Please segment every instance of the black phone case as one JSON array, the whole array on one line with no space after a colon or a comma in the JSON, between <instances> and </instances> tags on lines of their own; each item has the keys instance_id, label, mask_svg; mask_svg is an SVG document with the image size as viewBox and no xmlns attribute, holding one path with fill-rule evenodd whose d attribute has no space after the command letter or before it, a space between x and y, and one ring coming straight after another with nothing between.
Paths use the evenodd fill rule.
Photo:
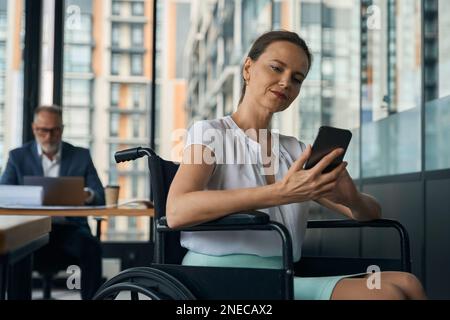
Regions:
<instances>
[{"instance_id":1,"label":"black phone case","mask_svg":"<svg viewBox=\"0 0 450 320\"><path fill-rule=\"evenodd\" d=\"M324 173L332 171L335 168L343 161L346 151L352 137L351 131L345 129L341 129L327 126L322 126L319 130L318 134L313 144L310 158L307 161L304 168L309 169L313 167L325 156L332 151L338 148L344 148L344 153L338 157L326 168L322 172Z\"/></svg>"}]
</instances>

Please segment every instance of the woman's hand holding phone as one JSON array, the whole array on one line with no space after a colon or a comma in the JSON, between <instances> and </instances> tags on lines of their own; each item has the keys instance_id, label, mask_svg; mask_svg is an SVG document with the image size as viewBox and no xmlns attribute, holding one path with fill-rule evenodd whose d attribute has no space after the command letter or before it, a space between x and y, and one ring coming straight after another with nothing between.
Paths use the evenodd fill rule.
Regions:
<instances>
[{"instance_id":1,"label":"woman's hand holding phone","mask_svg":"<svg viewBox=\"0 0 450 320\"><path fill-rule=\"evenodd\" d=\"M338 204L341 204L351 208L353 203L356 203L358 200L359 192L356 187L354 183L347 170L345 168L341 173L336 181L335 188L327 194L324 194L322 198L324 198Z\"/></svg>"},{"instance_id":2,"label":"woman's hand holding phone","mask_svg":"<svg viewBox=\"0 0 450 320\"><path fill-rule=\"evenodd\" d=\"M340 148L334 150L325 156L313 167L309 169L304 169L304 165L311 155L311 147L309 144L298 160L293 163L289 170L280 182L277 183L283 204L289 203L300 202L311 200L316 200L326 196L330 196L334 194L334 190L337 186L338 180L345 170L347 163L343 162L331 171L326 173L322 173L333 161L336 158L340 156L344 153L344 149ZM349 183L345 179L344 183Z\"/></svg>"}]
</instances>

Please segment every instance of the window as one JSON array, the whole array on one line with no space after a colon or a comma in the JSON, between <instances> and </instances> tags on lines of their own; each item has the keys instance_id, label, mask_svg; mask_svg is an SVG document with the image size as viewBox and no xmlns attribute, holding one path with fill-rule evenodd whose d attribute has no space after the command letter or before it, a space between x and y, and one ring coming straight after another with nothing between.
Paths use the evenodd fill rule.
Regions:
<instances>
[{"instance_id":1,"label":"window","mask_svg":"<svg viewBox=\"0 0 450 320\"><path fill-rule=\"evenodd\" d=\"M66 73L67 72L82 73L86 73L91 71L91 57L92 55L90 46L80 45L74 46L76 45L67 45L65 48L64 61L65 59L64 65Z\"/></svg>"},{"instance_id":2,"label":"window","mask_svg":"<svg viewBox=\"0 0 450 320\"><path fill-rule=\"evenodd\" d=\"M133 2L131 3L132 9L132 15L137 16L142 16L144 13L144 3L142 2Z\"/></svg>"},{"instance_id":3,"label":"window","mask_svg":"<svg viewBox=\"0 0 450 320\"><path fill-rule=\"evenodd\" d=\"M272 17L273 29L276 30L282 29L281 28L281 1L283 0L275 0L274 2L273 0Z\"/></svg>"},{"instance_id":4,"label":"window","mask_svg":"<svg viewBox=\"0 0 450 320\"><path fill-rule=\"evenodd\" d=\"M128 220L128 228L133 231L136 229L137 225L137 221L136 217L129 217ZM138 179L133 179L133 184L135 180L136 182L137 180Z\"/></svg>"},{"instance_id":5,"label":"window","mask_svg":"<svg viewBox=\"0 0 450 320\"><path fill-rule=\"evenodd\" d=\"M190 3L176 3L176 39L177 39L176 44L176 78L183 78L184 76L183 72L185 68L183 61L184 50L186 43L187 38L183 35L187 32L185 31L190 29Z\"/></svg>"},{"instance_id":6,"label":"window","mask_svg":"<svg viewBox=\"0 0 450 320\"><path fill-rule=\"evenodd\" d=\"M139 113L140 123L136 124L133 112L128 112L127 108L132 108L135 85L146 88L150 86L152 70L143 70L151 67L151 63L144 65L144 55L137 55L133 64L135 71L139 71L139 84L130 83L131 65L131 53L121 49L132 45L133 41L145 52L151 53L151 39L144 39L143 32L146 27L151 34L152 19L151 12L145 11L145 6L152 6L153 1L141 0L137 6L133 5L134 1L109 0L109 6L107 0L65 0L66 16L64 35L64 77L65 81L63 102L64 108L74 110L67 113L74 124L70 129L70 138L77 145L85 145L88 141L96 169L103 184L119 184L121 188L120 193L120 201L128 200L134 197L148 198L148 177L144 160L141 168L133 166L133 161L117 165L114 160L114 153L119 150L148 144L148 135L134 138L132 145L128 144L136 134L148 132L149 114ZM128 218L119 217L110 219L104 231L102 240L112 241L119 240L148 240L149 221L148 217L136 217L136 228L128 229ZM142 95L139 103L143 106L149 105L148 96ZM133 6L136 14L142 12L137 19L132 17ZM102 28L93 30L93 22ZM111 5L110 13L102 10ZM151 57L146 54L145 58L150 61ZM111 32L110 36L106 36L107 30ZM137 182L132 182L132 177L136 178ZM139 25L141 29L132 29ZM139 185L133 188L133 183ZM102 35L101 39L96 37Z\"/></svg>"},{"instance_id":7,"label":"window","mask_svg":"<svg viewBox=\"0 0 450 320\"><path fill-rule=\"evenodd\" d=\"M416 0L401 2L377 0L372 2L377 11L369 11L365 13L368 18L368 24L361 36L367 39L367 45L363 48L366 53L363 60L362 103L362 173L364 177L373 177L416 172L421 171L421 123L420 119L421 89L421 23L420 0Z\"/></svg>"},{"instance_id":8,"label":"window","mask_svg":"<svg viewBox=\"0 0 450 320\"><path fill-rule=\"evenodd\" d=\"M156 53L155 57L156 61L155 70L156 77L159 78L161 74L161 66L162 58L161 54L163 49L163 41L159 41L158 39L162 39L163 34L164 30L165 27L163 23L166 21L165 18L165 14L164 7L165 9L165 4L160 1L157 1L157 16L158 18L156 22L156 38L157 40L155 45L156 47Z\"/></svg>"},{"instance_id":9,"label":"window","mask_svg":"<svg viewBox=\"0 0 450 320\"><path fill-rule=\"evenodd\" d=\"M139 137L140 127L140 115L134 115L133 118L133 138L137 138Z\"/></svg>"},{"instance_id":10,"label":"window","mask_svg":"<svg viewBox=\"0 0 450 320\"><path fill-rule=\"evenodd\" d=\"M141 108L141 97L142 99L141 91L141 87L137 85L134 85L132 88L132 102L133 108L137 109Z\"/></svg>"},{"instance_id":11,"label":"window","mask_svg":"<svg viewBox=\"0 0 450 320\"><path fill-rule=\"evenodd\" d=\"M267 0L262 0L258 1L242 1L243 23L243 30L242 34L244 50L247 50L258 35L265 31L271 30L271 1Z\"/></svg>"},{"instance_id":12,"label":"window","mask_svg":"<svg viewBox=\"0 0 450 320\"><path fill-rule=\"evenodd\" d=\"M115 143L111 143L109 147L109 149L108 158L111 164L110 172L114 172L115 174L116 175L111 178L114 178L107 183L111 184L117 184L118 179L117 174L117 167L114 160L114 156L117 151L120 150L119 146Z\"/></svg>"},{"instance_id":13,"label":"window","mask_svg":"<svg viewBox=\"0 0 450 320\"><path fill-rule=\"evenodd\" d=\"M111 106L116 107L118 106L119 102L119 96L120 84L116 83L111 83Z\"/></svg>"},{"instance_id":14,"label":"window","mask_svg":"<svg viewBox=\"0 0 450 320\"><path fill-rule=\"evenodd\" d=\"M131 196L134 198L138 196L139 186L139 180L137 176L133 176L131 180ZM136 173L137 172L141 169L139 167L140 163L136 162L134 162L133 165L133 169Z\"/></svg>"},{"instance_id":15,"label":"window","mask_svg":"<svg viewBox=\"0 0 450 320\"><path fill-rule=\"evenodd\" d=\"M113 137L117 137L119 134L119 128L120 114L118 113L111 113L110 116L110 136Z\"/></svg>"},{"instance_id":16,"label":"window","mask_svg":"<svg viewBox=\"0 0 450 320\"><path fill-rule=\"evenodd\" d=\"M0 70L1 72L5 72L6 68L6 48L5 43L0 43Z\"/></svg>"},{"instance_id":17,"label":"window","mask_svg":"<svg viewBox=\"0 0 450 320\"><path fill-rule=\"evenodd\" d=\"M302 24L307 25L317 25L321 24L322 19L321 4L319 3L311 3L305 2L301 4L301 18Z\"/></svg>"},{"instance_id":18,"label":"window","mask_svg":"<svg viewBox=\"0 0 450 320\"><path fill-rule=\"evenodd\" d=\"M120 24L114 23L113 22L111 32L112 46L119 47L120 45Z\"/></svg>"},{"instance_id":19,"label":"window","mask_svg":"<svg viewBox=\"0 0 450 320\"><path fill-rule=\"evenodd\" d=\"M117 170L113 169L112 168L109 174L109 180L108 184L115 185L117 185L118 177ZM114 219L108 219L109 223L111 220L114 221Z\"/></svg>"},{"instance_id":20,"label":"window","mask_svg":"<svg viewBox=\"0 0 450 320\"><path fill-rule=\"evenodd\" d=\"M0 11L0 37L1 39L5 39L7 37L8 29L7 20L8 16L7 7L7 3L4 1L3 0L1 6Z\"/></svg>"},{"instance_id":21,"label":"window","mask_svg":"<svg viewBox=\"0 0 450 320\"><path fill-rule=\"evenodd\" d=\"M117 75L120 73L120 69L121 55L116 53L112 53L111 56L111 74L113 75Z\"/></svg>"},{"instance_id":22,"label":"window","mask_svg":"<svg viewBox=\"0 0 450 320\"><path fill-rule=\"evenodd\" d=\"M92 5L90 1L82 0L69 0L65 2L64 42L63 89L63 104L64 109L63 114L65 124L64 135L64 139L75 145L90 148L93 141L92 136L92 129L93 115L92 111L93 101L93 82L91 78L93 50L92 22L93 14Z\"/></svg>"},{"instance_id":23,"label":"window","mask_svg":"<svg viewBox=\"0 0 450 320\"><path fill-rule=\"evenodd\" d=\"M4 92L5 90L5 81L4 77L0 77L0 92ZM5 101L5 97L4 95L0 95L0 103L3 109ZM0 114L1 115L2 115L1 111ZM1 51L1 47L0 49ZM2 123L1 121L0 123Z\"/></svg>"},{"instance_id":24,"label":"window","mask_svg":"<svg viewBox=\"0 0 450 320\"><path fill-rule=\"evenodd\" d=\"M359 33L360 27L358 23L360 19L359 0L352 0L344 3L326 2L314 3L303 1L299 5L296 14L300 21L297 31L304 39L313 54L313 62L307 78L302 86L298 100L280 117L278 127L283 128L284 122L291 118L296 120L294 131L288 134L297 136L300 140L306 143L313 143L320 126L325 125L349 129L353 132L353 137L345 158L349 163L348 170L353 178L359 178L359 146L357 137L360 125L359 118L360 81L359 76ZM286 22L281 19L281 23Z\"/></svg>"},{"instance_id":25,"label":"window","mask_svg":"<svg viewBox=\"0 0 450 320\"><path fill-rule=\"evenodd\" d=\"M93 42L91 33L92 27L92 9L86 3L83 5L81 0L75 0L66 2L66 17L64 35L65 43L86 44L90 44Z\"/></svg>"},{"instance_id":26,"label":"window","mask_svg":"<svg viewBox=\"0 0 450 320\"><path fill-rule=\"evenodd\" d=\"M121 13L121 2L119 1L113 1L112 4L112 15L114 15L119 16Z\"/></svg>"},{"instance_id":27,"label":"window","mask_svg":"<svg viewBox=\"0 0 450 320\"><path fill-rule=\"evenodd\" d=\"M90 144L90 133L91 113L89 108L73 108L67 107L63 113L63 120L65 125L64 130L64 140L74 144L78 146L89 148Z\"/></svg>"},{"instance_id":28,"label":"window","mask_svg":"<svg viewBox=\"0 0 450 320\"><path fill-rule=\"evenodd\" d=\"M64 93L63 98L65 106L90 106L91 104L92 85L90 80L80 79L66 78L64 81Z\"/></svg>"},{"instance_id":29,"label":"window","mask_svg":"<svg viewBox=\"0 0 450 320\"><path fill-rule=\"evenodd\" d=\"M448 146L448 139L450 136L450 81L448 76L450 73L450 40L447 33L450 29L450 17L446 13L450 8L450 2L446 1L425 1L425 11L427 14L425 18L425 48L424 52L425 56L425 97L426 101L425 108L425 164L426 170L437 170L450 168L450 150ZM428 5L435 4L435 6Z\"/></svg>"},{"instance_id":30,"label":"window","mask_svg":"<svg viewBox=\"0 0 450 320\"><path fill-rule=\"evenodd\" d=\"M131 29L131 35L132 45L135 46L141 46L143 42L143 29L142 25L133 25Z\"/></svg>"},{"instance_id":31,"label":"window","mask_svg":"<svg viewBox=\"0 0 450 320\"><path fill-rule=\"evenodd\" d=\"M110 161L110 166L107 184L116 185L119 183L119 178L118 173L117 166L114 160L114 156L115 154L119 149L118 145L112 142L109 146L108 154L108 158Z\"/></svg>"},{"instance_id":32,"label":"window","mask_svg":"<svg viewBox=\"0 0 450 320\"><path fill-rule=\"evenodd\" d=\"M143 74L142 61L142 55L140 54L131 54L131 74L134 75L141 75Z\"/></svg>"}]
</instances>

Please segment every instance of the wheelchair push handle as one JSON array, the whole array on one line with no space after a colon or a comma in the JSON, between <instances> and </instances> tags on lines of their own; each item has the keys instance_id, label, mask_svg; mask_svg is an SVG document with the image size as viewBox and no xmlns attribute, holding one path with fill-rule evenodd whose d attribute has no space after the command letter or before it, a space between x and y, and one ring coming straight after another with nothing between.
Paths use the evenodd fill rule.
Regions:
<instances>
[{"instance_id":1,"label":"wheelchair push handle","mask_svg":"<svg viewBox=\"0 0 450 320\"><path fill-rule=\"evenodd\" d=\"M138 158L145 157L143 156L148 156L150 157L155 155L154 151L150 148L136 147L137 148L132 148L119 151L116 152L114 156L116 163L119 163L128 161L132 161Z\"/></svg>"}]
</instances>

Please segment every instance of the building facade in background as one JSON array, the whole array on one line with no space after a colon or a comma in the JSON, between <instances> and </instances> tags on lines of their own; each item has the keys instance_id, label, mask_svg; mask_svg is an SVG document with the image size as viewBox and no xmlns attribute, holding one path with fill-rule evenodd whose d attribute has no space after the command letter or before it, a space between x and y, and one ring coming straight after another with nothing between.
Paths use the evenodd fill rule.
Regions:
<instances>
[{"instance_id":1,"label":"building facade in background","mask_svg":"<svg viewBox=\"0 0 450 320\"><path fill-rule=\"evenodd\" d=\"M268 1L224 0L210 1L192 0L191 27L186 46L186 59L188 88L186 104L190 124L195 120L219 117L229 114L237 108L243 83L242 79L241 68L252 43L259 35L267 31L283 29L297 32L309 45L313 55L313 63L309 74L301 89L300 95L290 108L274 116L273 127L279 129L281 133L295 136L308 143L312 142L320 125L331 125L352 129L356 134L359 124L359 0L332 1L307 0L299 1ZM349 157L358 159L358 149L354 148L349 151ZM351 169L358 176L357 161L350 161L355 164Z\"/></svg>"},{"instance_id":2,"label":"building facade in background","mask_svg":"<svg viewBox=\"0 0 450 320\"><path fill-rule=\"evenodd\" d=\"M114 160L114 153L119 150L139 146L148 146L150 115L149 111L152 73L151 66L153 1L147 0L126 1L106 0L66 0L65 5L64 66L63 104L65 128L64 139L74 144L90 148L99 175L104 184L120 185L120 201L149 198L148 173L145 161L136 161L117 165ZM104 235L105 240L144 240L148 239L149 221L144 217L116 217L108 219Z\"/></svg>"},{"instance_id":3,"label":"building facade in background","mask_svg":"<svg viewBox=\"0 0 450 320\"><path fill-rule=\"evenodd\" d=\"M188 61L185 58L186 51L185 50L188 34L191 27L191 0L166 0L157 2L156 65L156 99L155 103L156 113L155 127L156 131L155 147L157 152L164 158L179 161L179 157L183 140L183 131L187 125L186 100L188 95L187 91L186 70Z\"/></svg>"},{"instance_id":4,"label":"building facade in background","mask_svg":"<svg viewBox=\"0 0 450 320\"><path fill-rule=\"evenodd\" d=\"M24 0L15 1L11 0L0 0L0 175L6 163L9 150L17 146L21 145L22 129L23 81L23 62L22 55L24 40Z\"/></svg>"},{"instance_id":5,"label":"building facade in background","mask_svg":"<svg viewBox=\"0 0 450 320\"><path fill-rule=\"evenodd\" d=\"M119 150L139 146L149 146L152 67L153 0L65 0L63 93L64 139L72 144L89 148L103 185L116 184L121 186L120 201L135 199L148 199L150 190L147 164L145 160L119 164L114 163L114 153ZM190 1L185 0L158 1L158 24L156 53L159 60L156 67L156 151L169 159L175 144L181 141L181 137L173 137L173 131L186 127L185 106L186 82L183 76L183 52L190 24ZM22 55L24 30L23 11L24 1L0 0L0 173L7 160L8 151L22 144L23 76ZM147 217L118 217L109 219L103 233L103 240L148 240L150 223ZM51 76L53 60L44 56ZM48 91L40 93L46 95L47 101L52 95ZM46 47L48 39L44 36L42 48Z\"/></svg>"}]
</instances>

